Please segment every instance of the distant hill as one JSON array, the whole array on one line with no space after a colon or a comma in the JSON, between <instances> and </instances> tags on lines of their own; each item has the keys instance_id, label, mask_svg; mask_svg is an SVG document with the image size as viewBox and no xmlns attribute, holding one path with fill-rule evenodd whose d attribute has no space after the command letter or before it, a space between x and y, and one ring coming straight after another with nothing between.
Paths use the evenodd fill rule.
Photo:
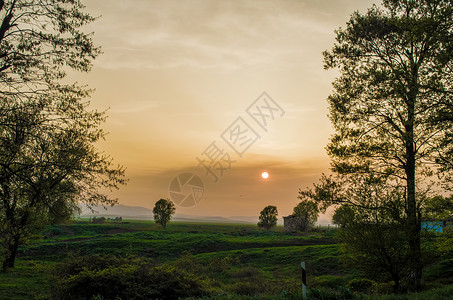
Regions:
<instances>
[{"instance_id":1,"label":"distant hill","mask_svg":"<svg viewBox=\"0 0 453 300\"><path fill-rule=\"evenodd\" d=\"M82 211L80 218L87 218L95 216L99 217L103 216L112 218L120 216L125 219L152 220L153 216L152 209L138 206L129 206L121 204L105 208L101 206L97 206L93 207L94 211L93 213L86 205L81 205ZM176 213L172 220L176 221L199 222L229 223L258 223L258 217L250 216L236 216L232 217L210 216L197 216L180 214Z\"/></svg>"},{"instance_id":2,"label":"distant hill","mask_svg":"<svg viewBox=\"0 0 453 300\"><path fill-rule=\"evenodd\" d=\"M94 213L85 205L81 205L82 211L80 218L87 218L95 216L101 217L101 216L110 218L121 217L125 219L146 220L153 220L153 214L152 209L138 206L130 206L118 204L112 207L107 207L107 209L101 206L97 206L93 207ZM183 222L200 222L223 223L241 223L256 224L258 221L258 216L232 216L228 217L216 216L197 216L180 214L176 213L172 220ZM331 223L331 219L320 218L317 224L326 225ZM281 215L278 219L278 224L283 224L283 219Z\"/></svg>"}]
</instances>

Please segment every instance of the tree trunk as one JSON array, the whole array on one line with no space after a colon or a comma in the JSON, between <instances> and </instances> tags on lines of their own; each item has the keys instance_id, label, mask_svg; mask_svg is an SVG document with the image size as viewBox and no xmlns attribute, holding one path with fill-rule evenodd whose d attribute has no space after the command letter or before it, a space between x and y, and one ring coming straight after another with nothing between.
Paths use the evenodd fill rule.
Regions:
<instances>
[{"instance_id":1,"label":"tree trunk","mask_svg":"<svg viewBox=\"0 0 453 300\"><path fill-rule=\"evenodd\" d=\"M2 269L3 267L3 272L10 268L13 268L14 266L18 248L19 244L19 239L18 237L14 237L11 239L11 243L9 243L8 248L5 252L5 260L4 258Z\"/></svg>"},{"instance_id":2,"label":"tree trunk","mask_svg":"<svg viewBox=\"0 0 453 300\"><path fill-rule=\"evenodd\" d=\"M395 285L394 285L393 289L394 293L398 294L401 293L400 278L398 274L396 273L392 273L392 280L393 280Z\"/></svg>"},{"instance_id":3,"label":"tree trunk","mask_svg":"<svg viewBox=\"0 0 453 300\"><path fill-rule=\"evenodd\" d=\"M414 113L415 109L415 101L416 97L414 96L408 106L408 123L406 126L406 164L405 171L407 179L407 220L406 231L409 247L409 265L410 273L409 280L410 284L409 288L413 290L418 291L422 289L422 271L421 248L420 223L421 221L418 215L416 196L416 188L415 176L416 168L415 157L414 128L415 117Z\"/></svg>"}]
</instances>

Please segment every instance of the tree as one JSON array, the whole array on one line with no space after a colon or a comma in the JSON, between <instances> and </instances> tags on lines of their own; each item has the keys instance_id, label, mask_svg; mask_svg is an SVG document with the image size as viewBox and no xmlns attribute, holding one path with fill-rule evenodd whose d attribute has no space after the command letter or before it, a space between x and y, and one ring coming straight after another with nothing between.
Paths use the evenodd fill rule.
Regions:
<instances>
[{"instance_id":1,"label":"tree","mask_svg":"<svg viewBox=\"0 0 453 300\"><path fill-rule=\"evenodd\" d=\"M0 111L0 239L4 254L3 270L14 267L17 249L39 225L51 222L77 209L79 200L91 206L97 204L112 205L117 202L98 190L102 188L114 189L125 183L123 166L114 167L112 159L96 149L95 143L104 138L105 134L100 127L105 118L105 113L89 109L89 103L86 99L91 92L85 87L62 83L68 69L87 72L91 69L91 62L100 53L100 49L94 46L91 35L79 29L95 19L82 11L83 5L77 0L70 1L60 0L0 0Z\"/></svg>"},{"instance_id":2,"label":"tree","mask_svg":"<svg viewBox=\"0 0 453 300\"><path fill-rule=\"evenodd\" d=\"M316 190L315 198L321 195L327 198L330 191L339 201L345 203L336 209L333 218L340 227L338 234L347 264L362 271L364 275L376 280L394 281L394 292L402 292L407 286L407 280L409 273L408 265L409 257L408 251L409 245L405 229L405 215L404 211L405 201L405 192L404 188L387 186L385 181L381 177L365 176L358 178L353 182L343 183L344 189L325 189L328 184L322 185L323 190Z\"/></svg>"},{"instance_id":3,"label":"tree","mask_svg":"<svg viewBox=\"0 0 453 300\"><path fill-rule=\"evenodd\" d=\"M437 236L435 244L440 252L447 255L453 252L453 230L451 226L448 222L453 218L453 194L448 197L437 195L427 199L424 206L425 206L424 217L435 222L442 222L441 225L448 225L443 227L442 233Z\"/></svg>"},{"instance_id":4,"label":"tree","mask_svg":"<svg viewBox=\"0 0 453 300\"><path fill-rule=\"evenodd\" d=\"M366 211L346 206L349 213L353 211L353 217L348 216L347 220L347 224L340 228L337 235L342 242L340 250L344 253L342 257L345 263L362 272L365 277L386 282L392 281L394 292L398 293L405 289L403 280L407 278L408 268L407 263L409 259L407 250L408 242L404 233L405 229L400 222L388 222L388 218L382 215L382 211L377 210L371 211Z\"/></svg>"},{"instance_id":5,"label":"tree","mask_svg":"<svg viewBox=\"0 0 453 300\"><path fill-rule=\"evenodd\" d=\"M433 174L437 175L444 188L452 189L453 153L453 89L453 37L453 7L450 0L384 0L381 7L373 6L366 14L354 13L345 28L336 31L336 42L331 51L324 52L325 69L338 68L341 75L333 82L334 92L329 97L330 115L335 131L327 147L335 177L321 179L326 188L340 189L342 184L353 184L358 180L372 180L381 176L388 186L400 187L405 190L404 218L400 220L404 226L408 243L410 280L415 290L422 288L421 231L421 211L424 198L422 189L424 180ZM327 192L323 195L331 198L318 197L325 206L351 201ZM356 199L355 205L361 205L362 200ZM366 173L372 177L367 179Z\"/></svg>"},{"instance_id":6,"label":"tree","mask_svg":"<svg viewBox=\"0 0 453 300\"><path fill-rule=\"evenodd\" d=\"M349 205L345 204L336 208L334 213L332 217L332 223L338 225L342 228L346 227L354 218L354 211L352 207Z\"/></svg>"},{"instance_id":7,"label":"tree","mask_svg":"<svg viewBox=\"0 0 453 300\"><path fill-rule=\"evenodd\" d=\"M278 212L276 206L268 205L270 206L267 206L260 212L259 221L257 225L261 228L266 228L264 229L269 230L271 229L277 225L277 218Z\"/></svg>"},{"instance_id":8,"label":"tree","mask_svg":"<svg viewBox=\"0 0 453 300\"><path fill-rule=\"evenodd\" d=\"M424 204L424 217L430 219L444 220L453 218L453 194L447 197L440 195L436 195L427 199Z\"/></svg>"},{"instance_id":9,"label":"tree","mask_svg":"<svg viewBox=\"0 0 453 300\"><path fill-rule=\"evenodd\" d=\"M309 230L310 228L314 226L318 218L319 212L318 206L315 202L306 200L302 200L293 210L293 215L295 215L299 218L300 226L300 230L305 231Z\"/></svg>"},{"instance_id":10,"label":"tree","mask_svg":"<svg viewBox=\"0 0 453 300\"><path fill-rule=\"evenodd\" d=\"M163 228L166 228L167 224L175 213L176 209L174 204L171 200L167 199L160 199L155 203L155 207L153 209L154 219L156 223L156 224L160 224Z\"/></svg>"}]
</instances>

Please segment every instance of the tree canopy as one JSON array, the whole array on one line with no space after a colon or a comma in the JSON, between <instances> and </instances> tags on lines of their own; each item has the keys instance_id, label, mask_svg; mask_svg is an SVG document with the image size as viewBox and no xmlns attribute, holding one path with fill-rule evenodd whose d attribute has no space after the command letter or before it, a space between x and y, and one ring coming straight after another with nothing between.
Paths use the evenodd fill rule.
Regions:
<instances>
[{"instance_id":1,"label":"tree canopy","mask_svg":"<svg viewBox=\"0 0 453 300\"><path fill-rule=\"evenodd\" d=\"M176 210L174 203L171 200L167 199L160 199L155 203L155 207L153 209L154 219L156 223L156 224L160 224L163 228L166 228L167 224L171 219L174 214L175 214Z\"/></svg>"},{"instance_id":2,"label":"tree canopy","mask_svg":"<svg viewBox=\"0 0 453 300\"><path fill-rule=\"evenodd\" d=\"M276 206L268 205L260 212L258 227L265 228L266 230L270 230L271 229L277 225L277 217L278 213L277 208Z\"/></svg>"},{"instance_id":3,"label":"tree canopy","mask_svg":"<svg viewBox=\"0 0 453 300\"><path fill-rule=\"evenodd\" d=\"M384 0L381 6L372 6L365 15L355 11L345 27L336 30L336 42L331 50L324 52L325 69L339 69L340 75L333 84L334 91L328 98L330 110L329 116L335 130L327 147L334 175L330 177L324 176L314 190L302 192L307 196L318 200L323 209L332 204L348 203L366 209L388 209L396 212L391 216L403 224L407 239L411 286L416 289L423 287L420 232L423 203L427 197L429 181L436 174L439 189L452 190L453 154L452 138L453 134L453 7L450 0ZM395 194L394 198L377 198L372 195L379 192L387 195ZM379 185L381 191L369 191Z\"/></svg>"},{"instance_id":4,"label":"tree canopy","mask_svg":"<svg viewBox=\"0 0 453 300\"><path fill-rule=\"evenodd\" d=\"M318 219L319 211L317 204L315 202L304 199L302 198L304 197L298 197L303 200L293 209L293 215L296 215L298 218L300 229L300 230L305 231L306 231L313 227Z\"/></svg>"},{"instance_id":5,"label":"tree canopy","mask_svg":"<svg viewBox=\"0 0 453 300\"><path fill-rule=\"evenodd\" d=\"M79 1L51 0L0 0L0 6L0 111L0 237L5 253L4 269L13 267L18 246L25 241L31 230L36 226L53 220L64 215L68 216L77 206L78 201L83 201L89 205L99 204L112 205L117 202L101 191L114 189L125 183L123 166L114 166L111 158L97 149L95 143L104 138L105 134L100 126L105 120L105 113L90 109L87 99L91 91L86 87L63 83L67 69L86 72L91 69L91 63L100 53L100 48L93 45L92 36L80 30L82 26L96 19L83 11L84 6Z\"/></svg>"}]
</instances>

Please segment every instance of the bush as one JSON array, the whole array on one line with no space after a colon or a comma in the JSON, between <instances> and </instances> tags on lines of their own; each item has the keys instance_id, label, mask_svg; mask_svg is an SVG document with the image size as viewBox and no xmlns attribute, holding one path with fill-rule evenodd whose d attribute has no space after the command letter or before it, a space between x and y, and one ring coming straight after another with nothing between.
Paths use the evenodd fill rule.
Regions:
<instances>
[{"instance_id":1,"label":"bush","mask_svg":"<svg viewBox=\"0 0 453 300\"><path fill-rule=\"evenodd\" d=\"M348 288L352 290L353 291L363 293L369 293L372 289L375 284L375 282L369 279L363 278L355 278L348 282L349 283L345 286Z\"/></svg>"},{"instance_id":2,"label":"bush","mask_svg":"<svg viewBox=\"0 0 453 300\"><path fill-rule=\"evenodd\" d=\"M336 288L345 284L346 282L345 278L343 276L325 275L321 275L323 276L319 276L315 277L314 284L315 286L319 287Z\"/></svg>"},{"instance_id":3,"label":"bush","mask_svg":"<svg viewBox=\"0 0 453 300\"><path fill-rule=\"evenodd\" d=\"M346 300L347 299L355 299L351 290L347 288L339 287L338 290L326 288L310 289L307 293L307 298L310 299L334 300L342 299Z\"/></svg>"},{"instance_id":4,"label":"bush","mask_svg":"<svg viewBox=\"0 0 453 300\"><path fill-rule=\"evenodd\" d=\"M390 281L390 282L381 283L377 282L375 282L372 288L371 292L372 294L381 295L386 295L390 294L394 292L394 282Z\"/></svg>"},{"instance_id":5,"label":"bush","mask_svg":"<svg viewBox=\"0 0 453 300\"><path fill-rule=\"evenodd\" d=\"M177 299L181 297L197 297L209 294L205 288L203 279L177 269L173 267L164 266L158 267L152 266L146 259L132 258L119 258L112 256L95 256L89 257L85 256L67 261L61 264L56 270L57 279L54 291L54 299L90 299L95 296L105 299Z\"/></svg>"}]
</instances>

